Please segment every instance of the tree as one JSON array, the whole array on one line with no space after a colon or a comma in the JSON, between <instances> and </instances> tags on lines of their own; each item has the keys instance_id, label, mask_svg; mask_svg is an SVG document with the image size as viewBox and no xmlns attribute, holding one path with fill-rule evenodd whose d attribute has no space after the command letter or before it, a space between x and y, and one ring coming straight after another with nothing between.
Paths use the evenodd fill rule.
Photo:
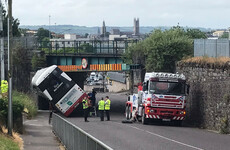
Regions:
<instances>
[{"instance_id":1,"label":"tree","mask_svg":"<svg viewBox=\"0 0 230 150\"><path fill-rule=\"evenodd\" d=\"M41 41L42 41L41 44L42 48L50 48L51 45L49 44L51 44L50 41L48 37L44 37Z\"/></svg>"},{"instance_id":2,"label":"tree","mask_svg":"<svg viewBox=\"0 0 230 150\"><path fill-rule=\"evenodd\" d=\"M136 45L135 43L133 44L129 47L128 48L126 51L126 52L123 56L123 58L127 64L138 64L145 65L145 60L147 52L146 51L144 42L138 42Z\"/></svg>"},{"instance_id":3,"label":"tree","mask_svg":"<svg viewBox=\"0 0 230 150\"><path fill-rule=\"evenodd\" d=\"M39 54L34 54L31 61L32 65L32 69L35 70L36 70L46 67L46 56L43 54L37 55Z\"/></svg>"},{"instance_id":4,"label":"tree","mask_svg":"<svg viewBox=\"0 0 230 150\"><path fill-rule=\"evenodd\" d=\"M89 34L87 33L86 32L84 37L87 38Z\"/></svg>"},{"instance_id":5,"label":"tree","mask_svg":"<svg viewBox=\"0 0 230 150\"><path fill-rule=\"evenodd\" d=\"M24 92L28 92L30 88L30 74L31 66L28 51L20 45L16 45L13 50L14 51L13 56L13 63L14 61L13 71L14 87L17 91Z\"/></svg>"},{"instance_id":6,"label":"tree","mask_svg":"<svg viewBox=\"0 0 230 150\"><path fill-rule=\"evenodd\" d=\"M175 68L175 62L180 60L184 57L192 54L193 48L193 40L188 36L184 30L184 29L176 27L171 28L173 29L163 31L159 30L160 29L154 31L148 38L141 42L140 42L136 45L130 46L123 57L127 60L125 61L133 64L138 63L139 63L145 66L146 71L157 71L174 72Z\"/></svg>"},{"instance_id":7,"label":"tree","mask_svg":"<svg viewBox=\"0 0 230 150\"><path fill-rule=\"evenodd\" d=\"M219 38L229 38L229 33L225 32L224 32L222 36Z\"/></svg>"},{"instance_id":8,"label":"tree","mask_svg":"<svg viewBox=\"0 0 230 150\"><path fill-rule=\"evenodd\" d=\"M88 43L86 43L82 44L79 48L80 49L84 52L91 53L93 53L93 46Z\"/></svg>"},{"instance_id":9,"label":"tree","mask_svg":"<svg viewBox=\"0 0 230 150\"><path fill-rule=\"evenodd\" d=\"M203 39L207 38L207 37L206 33L201 31L198 29L187 29L187 32L186 33L190 38L195 39Z\"/></svg>"},{"instance_id":10,"label":"tree","mask_svg":"<svg viewBox=\"0 0 230 150\"><path fill-rule=\"evenodd\" d=\"M50 32L50 31L43 28L39 28L36 35L39 42L40 41L41 41L45 38L49 38Z\"/></svg>"},{"instance_id":11,"label":"tree","mask_svg":"<svg viewBox=\"0 0 230 150\"><path fill-rule=\"evenodd\" d=\"M20 23L18 19L14 19L13 17L12 24L12 32L14 37L20 37L21 35L21 33L19 27ZM4 6L2 11L3 17L3 33L4 37L7 37L8 33L7 35L8 27L8 20L7 22L8 18L8 15L6 15L6 10L5 12Z\"/></svg>"}]
</instances>

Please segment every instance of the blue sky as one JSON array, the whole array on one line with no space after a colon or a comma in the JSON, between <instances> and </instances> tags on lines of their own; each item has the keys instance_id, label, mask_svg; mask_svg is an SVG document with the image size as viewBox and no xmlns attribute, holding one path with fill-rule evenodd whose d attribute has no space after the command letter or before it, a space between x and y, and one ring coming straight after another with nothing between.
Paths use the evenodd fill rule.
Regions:
<instances>
[{"instance_id":1,"label":"blue sky","mask_svg":"<svg viewBox=\"0 0 230 150\"><path fill-rule=\"evenodd\" d=\"M172 26L177 25L178 21L181 26L214 28L226 28L230 27L230 19L228 19L230 12L230 0L13 0L13 16L20 20L21 25L49 25L49 14L51 17L51 25L57 24L58 25L68 24L86 26L101 26L104 19L107 26L133 26L133 17L139 17L140 21L140 26ZM6 0L2 0L3 4Z\"/></svg>"}]
</instances>

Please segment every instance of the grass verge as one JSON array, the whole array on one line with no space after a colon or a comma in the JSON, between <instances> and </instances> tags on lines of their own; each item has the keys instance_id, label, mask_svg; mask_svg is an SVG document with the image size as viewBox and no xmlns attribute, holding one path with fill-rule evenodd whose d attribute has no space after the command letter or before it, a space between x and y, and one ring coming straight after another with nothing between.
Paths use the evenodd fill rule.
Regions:
<instances>
[{"instance_id":1,"label":"grass verge","mask_svg":"<svg viewBox=\"0 0 230 150\"><path fill-rule=\"evenodd\" d=\"M23 141L21 137L20 137L18 133L14 132L13 133L13 137L8 136L7 133L7 129L4 127L0 127L2 131L1 133L0 131L0 150L23 150Z\"/></svg>"}]
</instances>

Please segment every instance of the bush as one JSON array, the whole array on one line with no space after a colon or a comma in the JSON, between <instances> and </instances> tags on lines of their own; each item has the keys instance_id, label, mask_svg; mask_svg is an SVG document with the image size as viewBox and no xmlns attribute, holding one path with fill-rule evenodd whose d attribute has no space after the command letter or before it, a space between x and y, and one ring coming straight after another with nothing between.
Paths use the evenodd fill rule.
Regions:
<instances>
[{"instance_id":1,"label":"bush","mask_svg":"<svg viewBox=\"0 0 230 150\"><path fill-rule=\"evenodd\" d=\"M230 101L230 94L225 94L223 98L224 102L229 103Z\"/></svg>"},{"instance_id":2,"label":"bush","mask_svg":"<svg viewBox=\"0 0 230 150\"><path fill-rule=\"evenodd\" d=\"M0 120L2 125L6 125L7 124L8 108L8 99L3 98L1 99L0 100ZM12 105L13 115L13 120L18 120L16 119L22 116L22 112L24 108L23 104L18 101L17 101L13 99Z\"/></svg>"},{"instance_id":3,"label":"bush","mask_svg":"<svg viewBox=\"0 0 230 150\"><path fill-rule=\"evenodd\" d=\"M29 96L25 94L20 92L14 91L12 96L13 100L12 104L13 114L13 120L15 121L23 116L22 115L23 110L27 110L28 118L30 118L34 117L37 113L37 107L35 103ZM4 98L6 99L0 99L0 122L2 125L6 125L7 124L8 106L8 99Z\"/></svg>"},{"instance_id":4,"label":"bush","mask_svg":"<svg viewBox=\"0 0 230 150\"><path fill-rule=\"evenodd\" d=\"M34 117L37 113L37 107L35 101L33 101L33 99L29 96L28 95L21 92L15 91L13 92L13 96L15 100L15 101L20 103L24 106L23 108L26 112L28 116L28 118L30 118Z\"/></svg>"},{"instance_id":5,"label":"bush","mask_svg":"<svg viewBox=\"0 0 230 150\"><path fill-rule=\"evenodd\" d=\"M225 117L221 119L220 133L224 134L228 134L229 132L229 125L228 120L229 122L228 117L228 116Z\"/></svg>"}]
</instances>

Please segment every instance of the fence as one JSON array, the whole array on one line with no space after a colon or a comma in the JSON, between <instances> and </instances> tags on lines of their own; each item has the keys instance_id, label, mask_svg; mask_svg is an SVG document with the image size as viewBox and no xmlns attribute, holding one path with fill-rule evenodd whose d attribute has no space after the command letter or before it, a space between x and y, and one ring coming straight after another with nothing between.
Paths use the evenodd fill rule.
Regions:
<instances>
[{"instance_id":1,"label":"fence","mask_svg":"<svg viewBox=\"0 0 230 150\"><path fill-rule=\"evenodd\" d=\"M75 125L64 119L58 115L57 114L53 114L53 121L52 126L53 124L53 129L55 133L60 139L64 145L65 145L68 150L111 150L113 149L109 147L94 137L84 131Z\"/></svg>"},{"instance_id":2,"label":"fence","mask_svg":"<svg viewBox=\"0 0 230 150\"><path fill-rule=\"evenodd\" d=\"M60 39L52 39L49 41L40 41L39 44L38 49L41 50L45 51L45 53L51 55L55 55L78 54L122 54L124 53L126 48L129 46L138 42L137 40L133 40L115 41L108 41L110 40L104 41L89 40L83 41L70 40Z\"/></svg>"},{"instance_id":3,"label":"fence","mask_svg":"<svg viewBox=\"0 0 230 150\"><path fill-rule=\"evenodd\" d=\"M229 57L230 55L230 43L228 39L219 39L215 40L211 39L195 39L194 42L194 55L195 57L200 56L217 57Z\"/></svg>"}]
</instances>

